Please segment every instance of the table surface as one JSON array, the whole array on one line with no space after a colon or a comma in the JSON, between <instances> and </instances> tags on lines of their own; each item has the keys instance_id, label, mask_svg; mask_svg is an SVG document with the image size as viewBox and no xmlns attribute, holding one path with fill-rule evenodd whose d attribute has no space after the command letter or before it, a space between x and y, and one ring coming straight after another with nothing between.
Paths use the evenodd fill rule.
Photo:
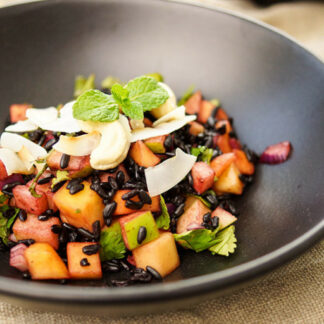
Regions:
<instances>
[{"instance_id":1,"label":"table surface","mask_svg":"<svg viewBox=\"0 0 324 324\"><path fill-rule=\"evenodd\" d=\"M89 323L93 324L106 323L187 323L255 323L259 324L266 323L324 323L324 239L318 244L296 259L270 273L257 282L230 295L209 300L190 309L173 312L167 311L161 314L121 318L117 319L69 315L39 312L32 311L17 307L0 300L0 323L30 324L37 323L56 324ZM280 3L267 8L260 8L248 0L192 0L206 4L236 11L270 24L292 36L300 43L324 61L324 3L307 1ZM0 0L0 7L21 2L25 2L29 0Z\"/></svg>"}]
</instances>

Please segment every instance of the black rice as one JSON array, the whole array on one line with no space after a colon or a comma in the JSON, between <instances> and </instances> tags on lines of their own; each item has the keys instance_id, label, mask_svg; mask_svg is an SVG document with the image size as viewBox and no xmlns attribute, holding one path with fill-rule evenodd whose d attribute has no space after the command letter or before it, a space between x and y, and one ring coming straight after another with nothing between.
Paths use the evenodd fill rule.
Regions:
<instances>
[{"instance_id":1,"label":"black rice","mask_svg":"<svg viewBox=\"0 0 324 324\"><path fill-rule=\"evenodd\" d=\"M65 154L63 153L60 160L60 168L63 169L67 168L69 164L70 159L70 155Z\"/></svg>"},{"instance_id":2,"label":"black rice","mask_svg":"<svg viewBox=\"0 0 324 324\"><path fill-rule=\"evenodd\" d=\"M97 244L90 244L92 245L87 245L82 248L83 253L85 253L87 255L91 255L96 254L99 250L99 245Z\"/></svg>"},{"instance_id":3,"label":"black rice","mask_svg":"<svg viewBox=\"0 0 324 324\"><path fill-rule=\"evenodd\" d=\"M42 185L43 184L49 183L53 177L53 175L52 175L45 177L38 180L37 183L38 184Z\"/></svg>"},{"instance_id":4,"label":"black rice","mask_svg":"<svg viewBox=\"0 0 324 324\"><path fill-rule=\"evenodd\" d=\"M62 227L59 225L55 224L51 226L51 231L55 234L60 234L61 230L62 232Z\"/></svg>"},{"instance_id":5,"label":"black rice","mask_svg":"<svg viewBox=\"0 0 324 324\"><path fill-rule=\"evenodd\" d=\"M138 194L140 201L144 203L145 204L152 204L152 200L150 196L149 197L148 193L143 190L140 190Z\"/></svg>"},{"instance_id":6,"label":"black rice","mask_svg":"<svg viewBox=\"0 0 324 324\"><path fill-rule=\"evenodd\" d=\"M83 190L84 189L84 185L83 183L80 183L76 184L70 187L69 192L72 196L73 195Z\"/></svg>"},{"instance_id":7,"label":"black rice","mask_svg":"<svg viewBox=\"0 0 324 324\"><path fill-rule=\"evenodd\" d=\"M39 215L38 218L39 221L47 221L49 218L49 216L47 215Z\"/></svg>"},{"instance_id":8,"label":"black rice","mask_svg":"<svg viewBox=\"0 0 324 324\"><path fill-rule=\"evenodd\" d=\"M137 210L141 209L143 206L143 202L139 201L126 200L125 205L125 207L130 209Z\"/></svg>"},{"instance_id":9,"label":"black rice","mask_svg":"<svg viewBox=\"0 0 324 324\"><path fill-rule=\"evenodd\" d=\"M92 224L93 234L96 241L99 241L100 240L100 236L101 228L100 221L98 220L96 221Z\"/></svg>"},{"instance_id":10,"label":"black rice","mask_svg":"<svg viewBox=\"0 0 324 324\"><path fill-rule=\"evenodd\" d=\"M157 280L161 281L162 279L162 277L160 273L155 269L153 267L147 266L146 269L146 271L152 275L154 279L155 278Z\"/></svg>"},{"instance_id":11,"label":"black rice","mask_svg":"<svg viewBox=\"0 0 324 324\"><path fill-rule=\"evenodd\" d=\"M90 264L87 258L83 258L82 260L81 258L80 264L82 267L87 266L91 265Z\"/></svg>"},{"instance_id":12,"label":"black rice","mask_svg":"<svg viewBox=\"0 0 324 324\"><path fill-rule=\"evenodd\" d=\"M28 246L34 244L35 242L35 240L33 239L25 239L21 240L18 240L18 243L20 243L24 244Z\"/></svg>"},{"instance_id":13,"label":"black rice","mask_svg":"<svg viewBox=\"0 0 324 324\"><path fill-rule=\"evenodd\" d=\"M122 195L122 199L125 200L131 199L132 198L138 195L139 194L139 190L135 189L133 190L132 190Z\"/></svg>"},{"instance_id":14,"label":"black rice","mask_svg":"<svg viewBox=\"0 0 324 324\"><path fill-rule=\"evenodd\" d=\"M122 187L125 181L125 175L123 171L119 170L116 175L116 181L117 183L119 188L123 188Z\"/></svg>"},{"instance_id":15,"label":"black rice","mask_svg":"<svg viewBox=\"0 0 324 324\"><path fill-rule=\"evenodd\" d=\"M55 138L53 138L49 140L44 146L44 147L47 151L51 150L53 146L57 141L57 139Z\"/></svg>"},{"instance_id":16,"label":"black rice","mask_svg":"<svg viewBox=\"0 0 324 324\"><path fill-rule=\"evenodd\" d=\"M140 244L144 241L147 235L147 228L144 226L140 226L139 231L138 229L137 239L137 243Z\"/></svg>"},{"instance_id":17,"label":"black rice","mask_svg":"<svg viewBox=\"0 0 324 324\"><path fill-rule=\"evenodd\" d=\"M23 222L26 221L27 217L27 214L25 210L21 209L18 214L18 216L19 220Z\"/></svg>"},{"instance_id":18,"label":"black rice","mask_svg":"<svg viewBox=\"0 0 324 324\"><path fill-rule=\"evenodd\" d=\"M184 210L185 203L183 203L179 205L174 212L174 214L173 212L174 217L178 218L179 217L183 214Z\"/></svg>"},{"instance_id":19,"label":"black rice","mask_svg":"<svg viewBox=\"0 0 324 324\"><path fill-rule=\"evenodd\" d=\"M65 184L66 180L64 181L62 181L56 184L52 187L51 192L55 192L57 191Z\"/></svg>"},{"instance_id":20,"label":"black rice","mask_svg":"<svg viewBox=\"0 0 324 324\"><path fill-rule=\"evenodd\" d=\"M79 228L77 228L77 230L78 234L79 234L83 237L87 239L91 239L90 240L94 239L94 235L92 233L85 229L81 227Z\"/></svg>"}]
</instances>

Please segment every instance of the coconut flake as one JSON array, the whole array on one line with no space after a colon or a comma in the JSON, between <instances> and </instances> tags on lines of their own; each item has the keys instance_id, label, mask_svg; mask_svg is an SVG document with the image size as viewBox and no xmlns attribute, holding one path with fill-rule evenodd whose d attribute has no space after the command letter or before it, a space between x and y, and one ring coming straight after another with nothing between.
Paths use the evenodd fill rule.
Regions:
<instances>
[{"instance_id":1,"label":"coconut flake","mask_svg":"<svg viewBox=\"0 0 324 324\"><path fill-rule=\"evenodd\" d=\"M38 145L22 136L16 134L5 132L1 135L0 141L1 147L2 147L10 149L15 152L19 152L22 148L24 146L27 148L30 153L34 158L34 160L45 157L47 154L47 152L42 146Z\"/></svg>"},{"instance_id":2,"label":"coconut flake","mask_svg":"<svg viewBox=\"0 0 324 324\"><path fill-rule=\"evenodd\" d=\"M171 111L157 120L153 123L153 127L155 127L159 125L160 124L174 120L179 120L184 118L185 116L185 106L181 106Z\"/></svg>"},{"instance_id":3,"label":"coconut flake","mask_svg":"<svg viewBox=\"0 0 324 324\"><path fill-rule=\"evenodd\" d=\"M61 135L58 142L52 147L59 152L74 156L80 156L89 155L98 145L100 141L101 137L98 132L91 132L93 133L83 135L76 137L67 136Z\"/></svg>"},{"instance_id":4,"label":"coconut flake","mask_svg":"<svg viewBox=\"0 0 324 324\"><path fill-rule=\"evenodd\" d=\"M167 191L182 181L185 176L189 173L193 166L196 161L197 157L184 153L181 149L177 148L175 157L168 159L161 163L156 166L145 169L145 176L148 189L150 196L156 196L161 194Z\"/></svg>"},{"instance_id":5,"label":"coconut flake","mask_svg":"<svg viewBox=\"0 0 324 324\"><path fill-rule=\"evenodd\" d=\"M139 140L144 140L153 137L165 135L169 134L181 128L188 123L196 119L196 118L195 114L191 116L186 116L183 118L179 120L174 120L172 121L159 124L158 126L153 128L149 127L145 127L144 129L134 130L132 133L131 142L135 142Z\"/></svg>"},{"instance_id":6,"label":"coconut flake","mask_svg":"<svg viewBox=\"0 0 324 324\"><path fill-rule=\"evenodd\" d=\"M53 121L57 119L58 112L56 108L54 107L51 107L47 108L29 108L26 112L26 116L28 120L42 128L43 128L42 125L44 125Z\"/></svg>"},{"instance_id":7,"label":"coconut flake","mask_svg":"<svg viewBox=\"0 0 324 324\"><path fill-rule=\"evenodd\" d=\"M6 169L8 176L9 176L15 173L28 174L28 171L25 165L19 158L16 153L11 150L7 148L0 148L0 159L4 165Z\"/></svg>"},{"instance_id":8,"label":"coconut flake","mask_svg":"<svg viewBox=\"0 0 324 324\"><path fill-rule=\"evenodd\" d=\"M20 133L26 132L30 132L35 130L39 127L28 119L27 120L19 121L17 123L10 125L5 128L5 131L12 132L22 132Z\"/></svg>"}]
</instances>

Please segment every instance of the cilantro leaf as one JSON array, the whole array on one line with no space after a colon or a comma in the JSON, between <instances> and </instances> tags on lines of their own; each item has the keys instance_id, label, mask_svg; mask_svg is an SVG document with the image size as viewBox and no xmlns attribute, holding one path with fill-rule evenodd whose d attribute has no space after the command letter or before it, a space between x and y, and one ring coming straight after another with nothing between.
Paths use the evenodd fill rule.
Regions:
<instances>
[{"instance_id":1,"label":"cilantro leaf","mask_svg":"<svg viewBox=\"0 0 324 324\"><path fill-rule=\"evenodd\" d=\"M177 242L181 245L186 248L190 248L196 252L200 252L209 248L213 246L217 243L215 240L216 232L217 234L218 229L211 231L213 230L203 229L197 229L178 234L174 234L174 237Z\"/></svg>"},{"instance_id":2,"label":"cilantro leaf","mask_svg":"<svg viewBox=\"0 0 324 324\"><path fill-rule=\"evenodd\" d=\"M96 88L95 87L94 80L95 82L95 75L93 74L91 74L87 79L83 76L77 76L75 80L74 93L74 97L76 98L86 91L92 89Z\"/></svg>"},{"instance_id":3,"label":"cilantro leaf","mask_svg":"<svg viewBox=\"0 0 324 324\"><path fill-rule=\"evenodd\" d=\"M119 108L117 103L112 96L107 95L102 92L98 90L88 90L78 97L76 101L73 106L73 117L80 120L87 120L105 122L111 122L117 120L119 117Z\"/></svg>"},{"instance_id":4,"label":"cilantro leaf","mask_svg":"<svg viewBox=\"0 0 324 324\"><path fill-rule=\"evenodd\" d=\"M194 85L191 85L186 91L178 102L178 106L184 105L189 99L193 94L194 90Z\"/></svg>"},{"instance_id":5,"label":"cilantro leaf","mask_svg":"<svg viewBox=\"0 0 324 324\"><path fill-rule=\"evenodd\" d=\"M140 76L128 82L125 87L129 92L129 97L130 101L134 102L135 101L142 105L143 112L149 111L162 105L169 97L168 92L160 85L158 83L154 78L147 76Z\"/></svg>"},{"instance_id":6,"label":"cilantro leaf","mask_svg":"<svg viewBox=\"0 0 324 324\"><path fill-rule=\"evenodd\" d=\"M237 246L236 241L237 243L237 240L234 233L235 231L235 226L232 225L219 232L216 237L216 239L217 243L211 247L209 249L213 255L217 254L225 256L228 256L229 254L234 252Z\"/></svg>"},{"instance_id":7,"label":"cilantro leaf","mask_svg":"<svg viewBox=\"0 0 324 324\"><path fill-rule=\"evenodd\" d=\"M66 181L72 179L69 176L69 172L67 171L58 170L57 172L56 170L56 177L52 179L52 183L51 188L52 188L58 183L63 182L61 181Z\"/></svg>"},{"instance_id":8,"label":"cilantro leaf","mask_svg":"<svg viewBox=\"0 0 324 324\"><path fill-rule=\"evenodd\" d=\"M120 225L118 221L109 226L101 231L100 242L101 249L100 250L100 257L102 261L114 259L119 259L124 258L126 252L126 248L122 237Z\"/></svg>"},{"instance_id":9,"label":"cilantro leaf","mask_svg":"<svg viewBox=\"0 0 324 324\"><path fill-rule=\"evenodd\" d=\"M160 195L160 199L161 213L156 219L156 223L158 227L159 228L161 229L168 230L170 226L170 216L168 212L167 205L166 207L165 201L162 195Z\"/></svg>"}]
</instances>

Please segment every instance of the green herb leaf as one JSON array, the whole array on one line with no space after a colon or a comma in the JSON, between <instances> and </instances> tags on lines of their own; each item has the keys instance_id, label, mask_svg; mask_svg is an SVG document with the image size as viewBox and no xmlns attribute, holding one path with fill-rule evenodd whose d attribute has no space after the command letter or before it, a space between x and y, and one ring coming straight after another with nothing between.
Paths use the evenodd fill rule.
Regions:
<instances>
[{"instance_id":1,"label":"green herb leaf","mask_svg":"<svg viewBox=\"0 0 324 324\"><path fill-rule=\"evenodd\" d=\"M177 242L184 247L187 248L194 250L196 252L200 252L209 248L215 245L217 242L215 239L218 229L211 231L213 230L201 229L197 229L178 234L174 234L174 237Z\"/></svg>"},{"instance_id":2,"label":"green herb leaf","mask_svg":"<svg viewBox=\"0 0 324 324\"><path fill-rule=\"evenodd\" d=\"M158 73L154 72L156 73L150 73L144 75L154 78L156 81L160 82L163 82L164 80L163 76L159 73Z\"/></svg>"},{"instance_id":3,"label":"green herb leaf","mask_svg":"<svg viewBox=\"0 0 324 324\"><path fill-rule=\"evenodd\" d=\"M10 229L14 222L20 210L19 208L15 208L15 211L14 215L9 218L7 222L7 226L6 224L8 230L10 230Z\"/></svg>"},{"instance_id":4,"label":"green herb leaf","mask_svg":"<svg viewBox=\"0 0 324 324\"><path fill-rule=\"evenodd\" d=\"M77 76L75 80L74 93L74 97L76 98L82 94L86 91L95 88L95 82L94 84L95 78L95 76L96 75L92 74L87 78L86 78L83 76Z\"/></svg>"},{"instance_id":5,"label":"green herb leaf","mask_svg":"<svg viewBox=\"0 0 324 324\"><path fill-rule=\"evenodd\" d=\"M112 86L117 83L121 83L119 79L112 76L110 76L106 77L103 81L102 80L101 87L107 89L111 89Z\"/></svg>"},{"instance_id":6,"label":"green herb leaf","mask_svg":"<svg viewBox=\"0 0 324 324\"><path fill-rule=\"evenodd\" d=\"M235 226L232 225L219 232L216 237L216 244L209 248L209 249L213 255L218 254L224 256L228 256L229 254L234 252L237 246L236 241L237 243L237 240L235 236Z\"/></svg>"},{"instance_id":7,"label":"green herb leaf","mask_svg":"<svg viewBox=\"0 0 324 324\"><path fill-rule=\"evenodd\" d=\"M101 231L100 242L101 249L100 250L100 257L102 261L114 259L119 259L124 258L126 252L126 248L123 240L121 232L121 228L119 222L117 221L110 226L105 228Z\"/></svg>"},{"instance_id":8,"label":"green herb leaf","mask_svg":"<svg viewBox=\"0 0 324 324\"><path fill-rule=\"evenodd\" d=\"M112 96L107 95L102 92L98 90L89 90L79 96L73 106L73 117L80 120L87 120L103 122L111 122L117 120L119 117L119 109L118 105Z\"/></svg>"},{"instance_id":9,"label":"green herb leaf","mask_svg":"<svg viewBox=\"0 0 324 324\"><path fill-rule=\"evenodd\" d=\"M16 208L14 209L15 211L13 215L8 220L3 214L4 212L10 208L6 205L0 208L0 238L2 239L3 243L7 245L8 243L8 238L10 233L10 229L16 218L18 214L20 209Z\"/></svg>"},{"instance_id":10,"label":"green herb leaf","mask_svg":"<svg viewBox=\"0 0 324 324\"><path fill-rule=\"evenodd\" d=\"M166 207L165 201L162 195L160 195L160 199L161 213L156 219L156 223L158 227L159 228L161 229L168 230L170 226L170 216L168 212L167 205Z\"/></svg>"},{"instance_id":11,"label":"green herb leaf","mask_svg":"<svg viewBox=\"0 0 324 324\"><path fill-rule=\"evenodd\" d=\"M184 105L189 99L193 94L194 92L194 87L195 89L194 85L191 85L186 91L178 102L178 106Z\"/></svg>"},{"instance_id":12,"label":"green herb leaf","mask_svg":"<svg viewBox=\"0 0 324 324\"><path fill-rule=\"evenodd\" d=\"M56 177L52 179L52 183L51 188L52 188L57 184L63 181L71 180L71 178L69 176L69 172L67 171L58 170L57 172L56 170Z\"/></svg>"},{"instance_id":13,"label":"green herb leaf","mask_svg":"<svg viewBox=\"0 0 324 324\"><path fill-rule=\"evenodd\" d=\"M191 155L193 155L199 158L199 160L208 163L210 163L213 153L213 149L205 147L206 146L197 146L199 147L195 147L191 148Z\"/></svg>"},{"instance_id":14,"label":"green herb leaf","mask_svg":"<svg viewBox=\"0 0 324 324\"><path fill-rule=\"evenodd\" d=\"M129 81L125 87L129 92L129 98L132 102L136 101L137 103L142 105L143 112L149 111L162 105L169 97L168 92L161 86L158 83L154 78L146 76L141 76Z\"/></svg>"},{"instance_id":15,"label":"green herb leaf","mask_svg":"<svg viewBox=\"0 0 324 324\"><path fill-rule=\"evenodd\" d=\"M37 194L37 193L35 189L37 182L42 174L44 173L47 168L48 167L46 163L45 163L43 167L37 174L33 180L29 188L30 193L31 191L32 196L37 197L35 198L39 198L43 195Z\"/></svg>"},{"instance_id":16,"label":"green herb leaf","mask_svg":"<svg viewBox=\"0 0 324 324\"><path fill-rule=\"evenodd\" d=\"M2 204L7 200L8 200L9 197L3 194L1 194L0 197L0 204Z\"/></svg>"}]
</instances>

